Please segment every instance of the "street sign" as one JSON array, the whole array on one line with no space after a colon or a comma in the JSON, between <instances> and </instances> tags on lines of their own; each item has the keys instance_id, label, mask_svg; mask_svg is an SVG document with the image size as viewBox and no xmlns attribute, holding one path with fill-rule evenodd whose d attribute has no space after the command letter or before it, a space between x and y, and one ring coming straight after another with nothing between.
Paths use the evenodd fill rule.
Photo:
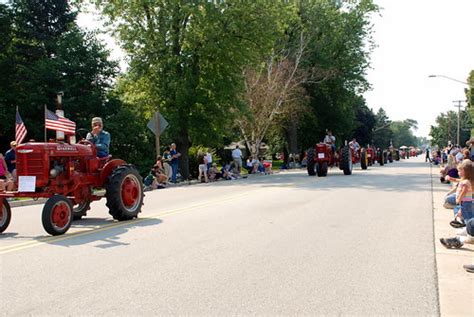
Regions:
<instances>
[{"instance_id":1,"label":"street sign","mask_svg":"<svg viewBox=\"0 0 474 317\"><path fill-rule=\"evenodd\" d=\"M157 116L159 116L159 122L160 130L159 134L161 135L169 125L169 124L163 116L157 111L158 112L155 112L152 119L151 118L147 125L147 126L155 135L157 134L156 131L157 131L156 126L157 120Z\"/></svg>"}]
</instances>

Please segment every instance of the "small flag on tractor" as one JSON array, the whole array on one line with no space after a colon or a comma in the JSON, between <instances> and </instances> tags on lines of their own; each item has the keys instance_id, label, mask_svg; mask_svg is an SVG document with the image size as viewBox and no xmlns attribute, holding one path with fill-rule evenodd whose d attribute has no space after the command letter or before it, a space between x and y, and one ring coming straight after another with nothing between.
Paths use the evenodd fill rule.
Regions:
<instances>
[{"instance_id":1,"label":"small flag on tractor","mask_svg":"<svg viewBox=\"0 0 474 317\"><path fill-rule=\"evenodd\" d=\"M25 139L27 132L26 126L25 125L22 120L17 107L16 111L16 115L15 134L15 140L17 144L21 144L21 142Z\"/></svg>"},{"instance_id":2,"label":"small flag on tractor","mask_svg":"<svg viewBox=\"0 0 474 317\"><path fill-rule=\"evenodd\" d=\"M59 116L52 112L47 109L44 110L46 111L45 118L45 123L46 129L54 130L57 131L61 131L67 134L75 134L76 126L75 122L72 121L66 118Z\"/></svg>"}]
</instances>

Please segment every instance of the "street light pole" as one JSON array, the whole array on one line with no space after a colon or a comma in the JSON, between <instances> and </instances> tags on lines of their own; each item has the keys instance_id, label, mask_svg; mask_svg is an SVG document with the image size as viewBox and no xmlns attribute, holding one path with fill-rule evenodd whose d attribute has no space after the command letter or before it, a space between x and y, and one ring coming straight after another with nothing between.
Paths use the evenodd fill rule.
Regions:
<instances>
[{"instance_id":1,"label":"street light pole","mask_svg":"<svg viewBox=\"0 0 474 317\"><path fill-rule=\"evenodd\" d=\"M439 77L444 78L460 83L467 85L469 85L468 83L460 80L456 79L443 75L430 75L427 77L434 78Z\"/></svg>"},{"instance_id":2,"label":"street light pole","mask_svg":"<svg viewBox=\"0 0 474 317\"><path fill-rule=\"evenodd\" d=\"M457 146L460 146L460 110L462 106L461 103L465 101L462 100L456 100L452 102L458 104L454 106L458 108L457 123Z\"/></svg>"}]
</instances>

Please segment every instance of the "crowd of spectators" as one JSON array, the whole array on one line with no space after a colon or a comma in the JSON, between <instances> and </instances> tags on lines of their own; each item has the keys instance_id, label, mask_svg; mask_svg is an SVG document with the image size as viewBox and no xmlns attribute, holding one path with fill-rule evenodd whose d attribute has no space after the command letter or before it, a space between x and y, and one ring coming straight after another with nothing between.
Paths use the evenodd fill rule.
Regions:
<instances>
[{"instance_id":1,"label":"crowd of spectators","mask_svg":"<svg viewBox=\"0 0 474 317\"><path fill-rule=\"evenodd\" d=\"M435 164L441 164L440 176L441 183L451 184L451 188L445 197L444 207L453 210L453 220L448 224L456 230L454 237L440 238L440 243L448 249L458 249L463 247L465 243L474 244L474 221L473 198L474 170L474 165L472 158L474 139L467 142L467 148L461 148L450 143L442 150L433 151L431 161ZM464 265L465 270L474 274L474 263Z\"/></svg>"},{"instance_id":2,"label":"crowd of spectators","mask_svg":"<svg viewBox=\"0 0 474 317\"><path fill-rule=\"evenodd\" d=\"M247 174L262 174L266 175L272 173L272 161L268 161L261 158L255 158L251 156L246 160L245 166L243 166L243 156L238 144L231 154L232 160L223 163L219 169L216 162L213 161L213 155L209 152L199 152L197 156L198 170L198 182L208 183L220 180L233 180L248 177L242 175L242 168L246 168ZM168 184L177 182L178 169L178 165L180 154L176 149L174 142L170 147L166 149L162 156L158 156L156 162L150 170L149 174L144 179L145 190L151 190L155 189L166 188Z\"/></svg>"}]
</instances>

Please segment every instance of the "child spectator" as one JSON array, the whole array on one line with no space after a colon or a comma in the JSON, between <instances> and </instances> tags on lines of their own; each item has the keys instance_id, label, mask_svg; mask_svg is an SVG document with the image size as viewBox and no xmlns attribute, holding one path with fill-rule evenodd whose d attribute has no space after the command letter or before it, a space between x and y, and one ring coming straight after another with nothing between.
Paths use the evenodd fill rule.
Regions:
<instances>
[{"instance_id":1,"label":"child spectator","mask_svg":"<svg viewBox=\"0 0 474 317\"><path fill-rule=\"evenodd\" d=\"M465 222L472 218L473 218L472 205L472 183L474 180L474 165L472 161L468 160L464 160L460 165L458 171L461 179L455 179L448 176L447 179L449 181L459 182L458 187L456 191L456 204L458 205L454 210L455 215L455 219L450 223L452 227L459 228L465 226Z\"/></svg>"},{"instance_id":2,"label":"child spectator","mask_svg":"<svg viewBox=\"0 0 474 317\"><path fill-rule=\"evenodd\" d=\"M202 182L202 177L204 177L204 180L206 184L208 182L207 169L207 154L205 154L201 152L199 152L198 155L198 166L199 172L198 177L198 181Z\"/></svg>"}]
</instances>

